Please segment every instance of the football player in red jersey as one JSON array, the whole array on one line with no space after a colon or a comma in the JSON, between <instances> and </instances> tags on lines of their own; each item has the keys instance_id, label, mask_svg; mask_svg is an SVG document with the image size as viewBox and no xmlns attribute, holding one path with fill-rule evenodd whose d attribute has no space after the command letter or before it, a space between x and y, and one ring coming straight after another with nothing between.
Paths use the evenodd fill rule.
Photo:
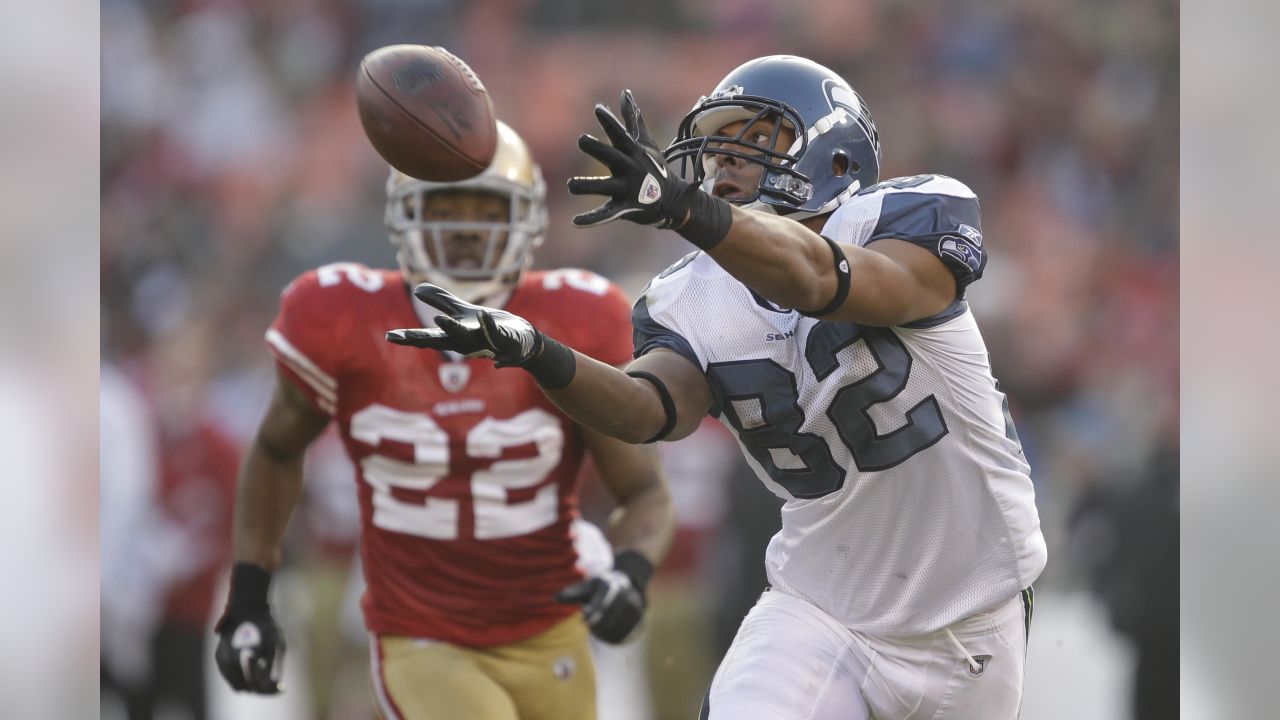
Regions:
<instances>
[{"instance_id":1,"label":"football player in red jersey","mask_svg":"<svg viewBox=\"0 0 1280 720\"><path fill-rule=\"evenodd\" d=\"M278 693L285 642L267 601L271 572L280 563L282 535L300 492L304 451L332 418L338 422L347 452L356 466L362 528L360 547L367 587L362 603L370 638L373 688L379 711L386 718L595 718L594 681L587 631L608 642L621 642L635 628L645 607L645 585L669 546L675 522L670 496L652 448L630 445L575 424L547 399L529 375L446 352L424 353L384 342L387 329L428 323L437 312L409 294L423 280L443 284L467 300L508 309L537 322L599 361L620 366L631 358L630 306L618 287L584 270L525 271L545 229L544 184L525 144L511 129L499 122L499 146L492 166L474 179L448 184L422 182L393 171L388 181L387 223L399 252L399 272L340 262L305 273L283 291L280 312L265 337L278 366L275 393L242 468L236 510L232 581L227 608L218 626L217 666L234 689L265 694ZM608 527L615 554L612 569L588 579L578 566L574 543L579 468L588 450L619 506Z\"/></svg>"}]
</instances>

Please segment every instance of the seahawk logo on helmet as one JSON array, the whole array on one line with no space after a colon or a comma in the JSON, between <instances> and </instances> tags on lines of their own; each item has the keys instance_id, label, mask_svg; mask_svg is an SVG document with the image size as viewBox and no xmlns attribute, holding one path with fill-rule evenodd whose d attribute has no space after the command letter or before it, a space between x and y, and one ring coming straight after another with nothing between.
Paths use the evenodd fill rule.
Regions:
<instances>
[{"instance_id":1,"label":"seahawk logo on helmet","mask_svg":"<svg viewBox=\"0 0 1280 720\"><path fill-rule=\"evenodd\" d=\"M747 206L774 211L799 219L829 213L861 189L878 182L881 154L878 133L866 104L851 86L832 70L804 58L780 55L753 59L730 72L710 94L699 99L680 124L676 138L664 153L669 164L678 161L681 176L692 182L708 182L707 169L716 155L728 155L764 165L765 169L753 196L739 201ZM797 137L790 148L758 146L747 138L716 135L719 128L743 120L749 125L761 120L774 120L774 138L779 127L789 127Z\"/></svg>"},{"instance_id":2,"label":"seahawk logo on helmet","mask_svg":"<svg viewBox=\"0 0 1280 720\"><path fill-rule=\"evenodd\" d=\"M532 250L542 243L547 224L545 185L541 173L525 143L513 129L498 121L498 148L489 167L477 177L453 183L440 183L418 180L392 169L386 185L387 199L385 217L391 241L398 248L398 261L409 284L428 282L446 287L454 294L470 303L485 304L500 300L513 289L532 260ZM428 220L423 217L427 196L445 190L489 193L507 199L509 209L508 222ZM483 261L476 267L451 267L444 243L446 232L473 232L487 238Z\"/></svg>"}]
</instances>

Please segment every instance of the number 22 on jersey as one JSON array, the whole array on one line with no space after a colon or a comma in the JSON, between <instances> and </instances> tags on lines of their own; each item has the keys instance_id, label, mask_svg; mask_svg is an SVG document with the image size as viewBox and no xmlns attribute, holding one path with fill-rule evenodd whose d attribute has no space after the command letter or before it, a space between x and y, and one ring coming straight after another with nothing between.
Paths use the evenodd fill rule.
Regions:
<instances>
[{"instance_id":1,"label":"number 22 on jersey","mask_svg":"<svg viewBox=\"0 0 1280 720\"><path fill-rule=\"evenodd\" d=\"M412 445L415 461L407 462L375 453L360 460L363 478L372 487L373 524L382 529L438 540L457 540L465 523L473 526L475 539L486 540L525 535L553 524L558 518L558 484L545 480L561 460L564 437L559 421L550 413L534 407L508 419L486 418L468 431L465 441L465 458L451 457L449 435L430 416L374 404L354 414L351 421L350 437L377 449L386 440ZM455 468L470 468L469 488L474 516L466 523L460 514L465 506L458 498L432 496L431 490ZM500 459L505 450L533 444L535 455L516 459ZM409 502L396 496L395 489L426 494L422 501Z\"/></svg>"}]
</instances>

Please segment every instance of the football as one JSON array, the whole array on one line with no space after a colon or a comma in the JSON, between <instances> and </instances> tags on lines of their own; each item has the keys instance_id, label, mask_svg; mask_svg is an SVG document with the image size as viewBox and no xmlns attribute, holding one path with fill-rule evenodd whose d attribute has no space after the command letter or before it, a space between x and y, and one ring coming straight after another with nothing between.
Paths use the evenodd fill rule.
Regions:
<instances>
[{"instance_id":1,"label":"football","mask_svg":"<svg viewBox=\"0 0 1280 720\"><path fill-rule=\"evenodd\" d=\"M453 182L473 177L488 167L495 153L497 141L496 120L492 100L479 78L466 63L442 48L407 44L383 47L366 55L360 65L356 82L357 105L363 127L374 148L392 167L414 178L437 182Z\"/></svg>"}]
</instances>

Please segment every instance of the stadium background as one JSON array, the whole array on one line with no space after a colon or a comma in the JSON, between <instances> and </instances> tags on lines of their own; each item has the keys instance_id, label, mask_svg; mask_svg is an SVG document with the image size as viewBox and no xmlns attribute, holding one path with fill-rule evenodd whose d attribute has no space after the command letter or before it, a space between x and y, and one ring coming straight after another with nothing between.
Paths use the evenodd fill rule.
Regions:
<instances>
[{"instance_id":1,"label":"stadium background","mask_svg":"<svg viewBox=\"0 0 1280 720\"><path fill-rule=\"evenodd\" d=\"M1178 366L1178 6L1169 0L981 3L764 2L758 1L603 3L581 0L290 2L105 0L102 12L102 360L123 371L147 401L151 421L129 430L154 435L163 492L141 537L166 540L167 556L138 563L155 570L151 582L103 587L103 606L153 608L153 616L103 626L104 647L127 646L133 628L183 628L201 633L221 604L230 490L239 453L265 406L272 370L261 339L284 283L306 268L342 259L389 267L395 260L381 223L384 167L362 136L351 95L354 67L365 51L394 42L441 44L468 61L485 82L501 117L527 138L548 179L551 229L536 266L589 268L616 280L634 297L647 279L686 251L679 238L619 224L588 233L569 230L568 217L585 206L562 190L565 178L590 168L573 140L593 127L590 106L633 88L655 134L669 137L681 115L728 71L747 58L778 52L802 54L840 71L868 101L885 144L882 178L933 171L961 178L982 197L990 265L970 295L1033 468L1051 564L1039 583L1024 718L1129 718L1133 686L1148 688L1145 705L1176 697ZM761 550L774 519L771 501L737 461L723 434L710 430L666 453L681 520L681 542L656 582L643 668L655 690L626 708L626 717L690 718L737 619L758 593ZM310 457L307 500L294 519L277 600L290 640L290 691L273 705L228 698L213 681L208 704L219 717L370 718L362 634L349 605L348 562L355 525L350 470L332 441ZM169 685L213 677L208 667L163 664Z\"/></svg>"}]
</instances>

